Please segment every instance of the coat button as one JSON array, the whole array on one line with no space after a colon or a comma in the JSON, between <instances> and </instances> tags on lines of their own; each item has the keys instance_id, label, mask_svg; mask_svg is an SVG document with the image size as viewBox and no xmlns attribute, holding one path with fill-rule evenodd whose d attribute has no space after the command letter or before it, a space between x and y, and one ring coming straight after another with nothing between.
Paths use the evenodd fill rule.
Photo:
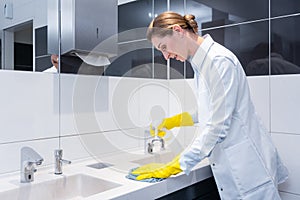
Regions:
<instances>
[{"instance_id":1,"label":"coat button","mask_svg":"<svg viewBox=\"0 0 300 200\"><path fill-rule=\"evenodd\" d=\"M220 191L223 191L223 188L220 188Z\"/></svg>"},{"instance_id":2,"label":"coat button","mask_svg":"<svg viewBox=\"0 0 300 200\"><path fill-rule=\"evenodd\" d=\"M212 166L215 166L215 163L213 163Z\"/></svg>"}]
</instances>

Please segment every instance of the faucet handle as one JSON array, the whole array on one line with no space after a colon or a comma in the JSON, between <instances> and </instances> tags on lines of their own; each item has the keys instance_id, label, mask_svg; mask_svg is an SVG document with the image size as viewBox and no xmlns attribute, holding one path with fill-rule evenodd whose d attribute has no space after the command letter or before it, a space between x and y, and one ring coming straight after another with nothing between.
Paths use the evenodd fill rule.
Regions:
<instances>
[{"instance_id":1,"label":"faucet handle","mask_svg":"<svg viewBox=\"0 0 300 200\"><path fill-rule=\"evenodd\" d=\"M62 160L63 154L63 150L61 149L56 149L54 153L56 159L59 159L59 161L65 164L71 164L71 161L63 159Z\"/></svg>"},{"instance_id":2,"label":"faucet handle","mask_svg":"<svg viewBox=\"0 0 300 200\"><path fill-rule=\"evenodd\" d=\"M62 157L63 151L62 149L55 149L54 153L55 157Z\"/></svg>"},{"instance_id":3,"label":"faucet handle","mask_svg":"<svg viewBox=\"0 0 300 200\"><path fill-rule=\"evenodd\" d=\"M37 165L41 165L44 160L45 159L40 159L33 162L33 163Z\"/></svg>"},{"instance_id":4,"label":"faucet handle","mask_svg":"<svg viewBox=\"0 0 300 200\"><path fill-rule=\"evenodd\" d=\"M54 151L55 161L55 170L54 174L58 174L56 175L62 174L62 164L71 164L71 161L66 160L62 158L63 156L62 157L63 153L63 150L61 149L57 149Z\"/></svg>"},{"instance_id":5,"label":"faucet handle","mask_svg":"<svg viewBox=\"0 0 300 200\"><path fill-rule=\"evenodd\" d=\"M72 162L68 160L62 159L61 158L61 162L65 164L71 164Z\"/></svg>"}]
</instances>

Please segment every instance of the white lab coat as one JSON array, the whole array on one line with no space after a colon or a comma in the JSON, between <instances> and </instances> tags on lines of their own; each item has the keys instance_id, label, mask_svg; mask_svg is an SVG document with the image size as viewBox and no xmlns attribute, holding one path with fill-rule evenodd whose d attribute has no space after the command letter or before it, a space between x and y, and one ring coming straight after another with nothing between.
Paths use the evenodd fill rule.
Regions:
<instances>
[{"instance_id":1,"label":"white lab coat","mask_svg":"<svg viewBox=\"0 0 300 200\"><path fill-rule=\"evenodd\" d=\"M42 72L56 73L58 72L57 68L54 66L50 67L52 68L48 68Z\"/></svg>"},{"instance_id":2,"label":"white lab coat","mask_svg":"<svg viewBox=\"0 0 300 200\"><path fill-rule=\"evenodd\" d=\"M277 189L277 185L287 179L287 170L280 160L276 149L272 142L270 135L262 124L256 113L252 102L246 77L242 67L235 55L227 49L217 43L207 34L204 40L191 60L191 63L195 72L196 94L198 98L198 119L200 123L205 123L204 127L190 146L181 154L180 163L181 169L188 174L193 167L204 158L208 156L221 199L224 200L236 200L240 199L247 200L275 200L280 199Z\"/></svg>"}]
</instances>

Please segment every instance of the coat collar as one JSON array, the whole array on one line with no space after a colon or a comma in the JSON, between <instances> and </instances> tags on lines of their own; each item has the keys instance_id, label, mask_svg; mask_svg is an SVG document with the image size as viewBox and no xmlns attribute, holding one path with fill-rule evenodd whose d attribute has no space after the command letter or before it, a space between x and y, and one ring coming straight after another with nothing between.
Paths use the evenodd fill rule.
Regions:
<instances>
[{"instance_id":1,"label":"coat collar","mask_svg":"<svg viewBox=\"0 0 300 200\"><path fill-rule=\"evenodd\" d=\"M209 34L207 34L203 36L204 40L203 41L197 50L195 54L191 59L191 62L192 66L197 66L199 68L203 63L207 54L207 53L212 45L214 44L214 41Z\"/></svg>"}]
</instances>

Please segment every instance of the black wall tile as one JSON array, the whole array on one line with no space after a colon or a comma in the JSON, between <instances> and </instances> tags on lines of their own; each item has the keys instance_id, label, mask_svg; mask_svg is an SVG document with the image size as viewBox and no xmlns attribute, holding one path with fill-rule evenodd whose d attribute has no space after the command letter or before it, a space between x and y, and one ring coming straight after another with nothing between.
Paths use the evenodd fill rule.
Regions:
<instances>
[{"instance_id":1,"label":"black wall tile","mask_svg":"<svg viewBox=\"0 0 300 200\"><path fill-rule=\"evenodd\" d=\"M275 75L282 74L296 74L300 73L300 26L300 16L293 16L291 17L280 18L272 19L271 22L271 74Z\"/></svg>"},{"instance_id":2,"label":"black wall tile","mask_svg":"<svg viewBox=\"0 0 300 200\"><path fill-rule=\"evenodd\" d=\"M300 1L298 0L272 0L270 1L271 7L271 17L276 17L281 15L285 15L299 13L300 11Z\"/></svg>"},{"instance_id":3,"label":"black wall tile","mask_svg":"<svg viewBox=\"0 0 300 200\"><path fill-rule=\"evenodd\" d=\"M264 21L237 25L221 28L212 29L207 31L203 31L202 35L210 34L214 40L227 48L233 52L239 59L247 75L268 75L269 73L268 55L269 51L269 40L268 33L269 24L268 19ZM262 66L257 63L259 59L265 59L267 65Z\"/></svg>"}]
</instances>

